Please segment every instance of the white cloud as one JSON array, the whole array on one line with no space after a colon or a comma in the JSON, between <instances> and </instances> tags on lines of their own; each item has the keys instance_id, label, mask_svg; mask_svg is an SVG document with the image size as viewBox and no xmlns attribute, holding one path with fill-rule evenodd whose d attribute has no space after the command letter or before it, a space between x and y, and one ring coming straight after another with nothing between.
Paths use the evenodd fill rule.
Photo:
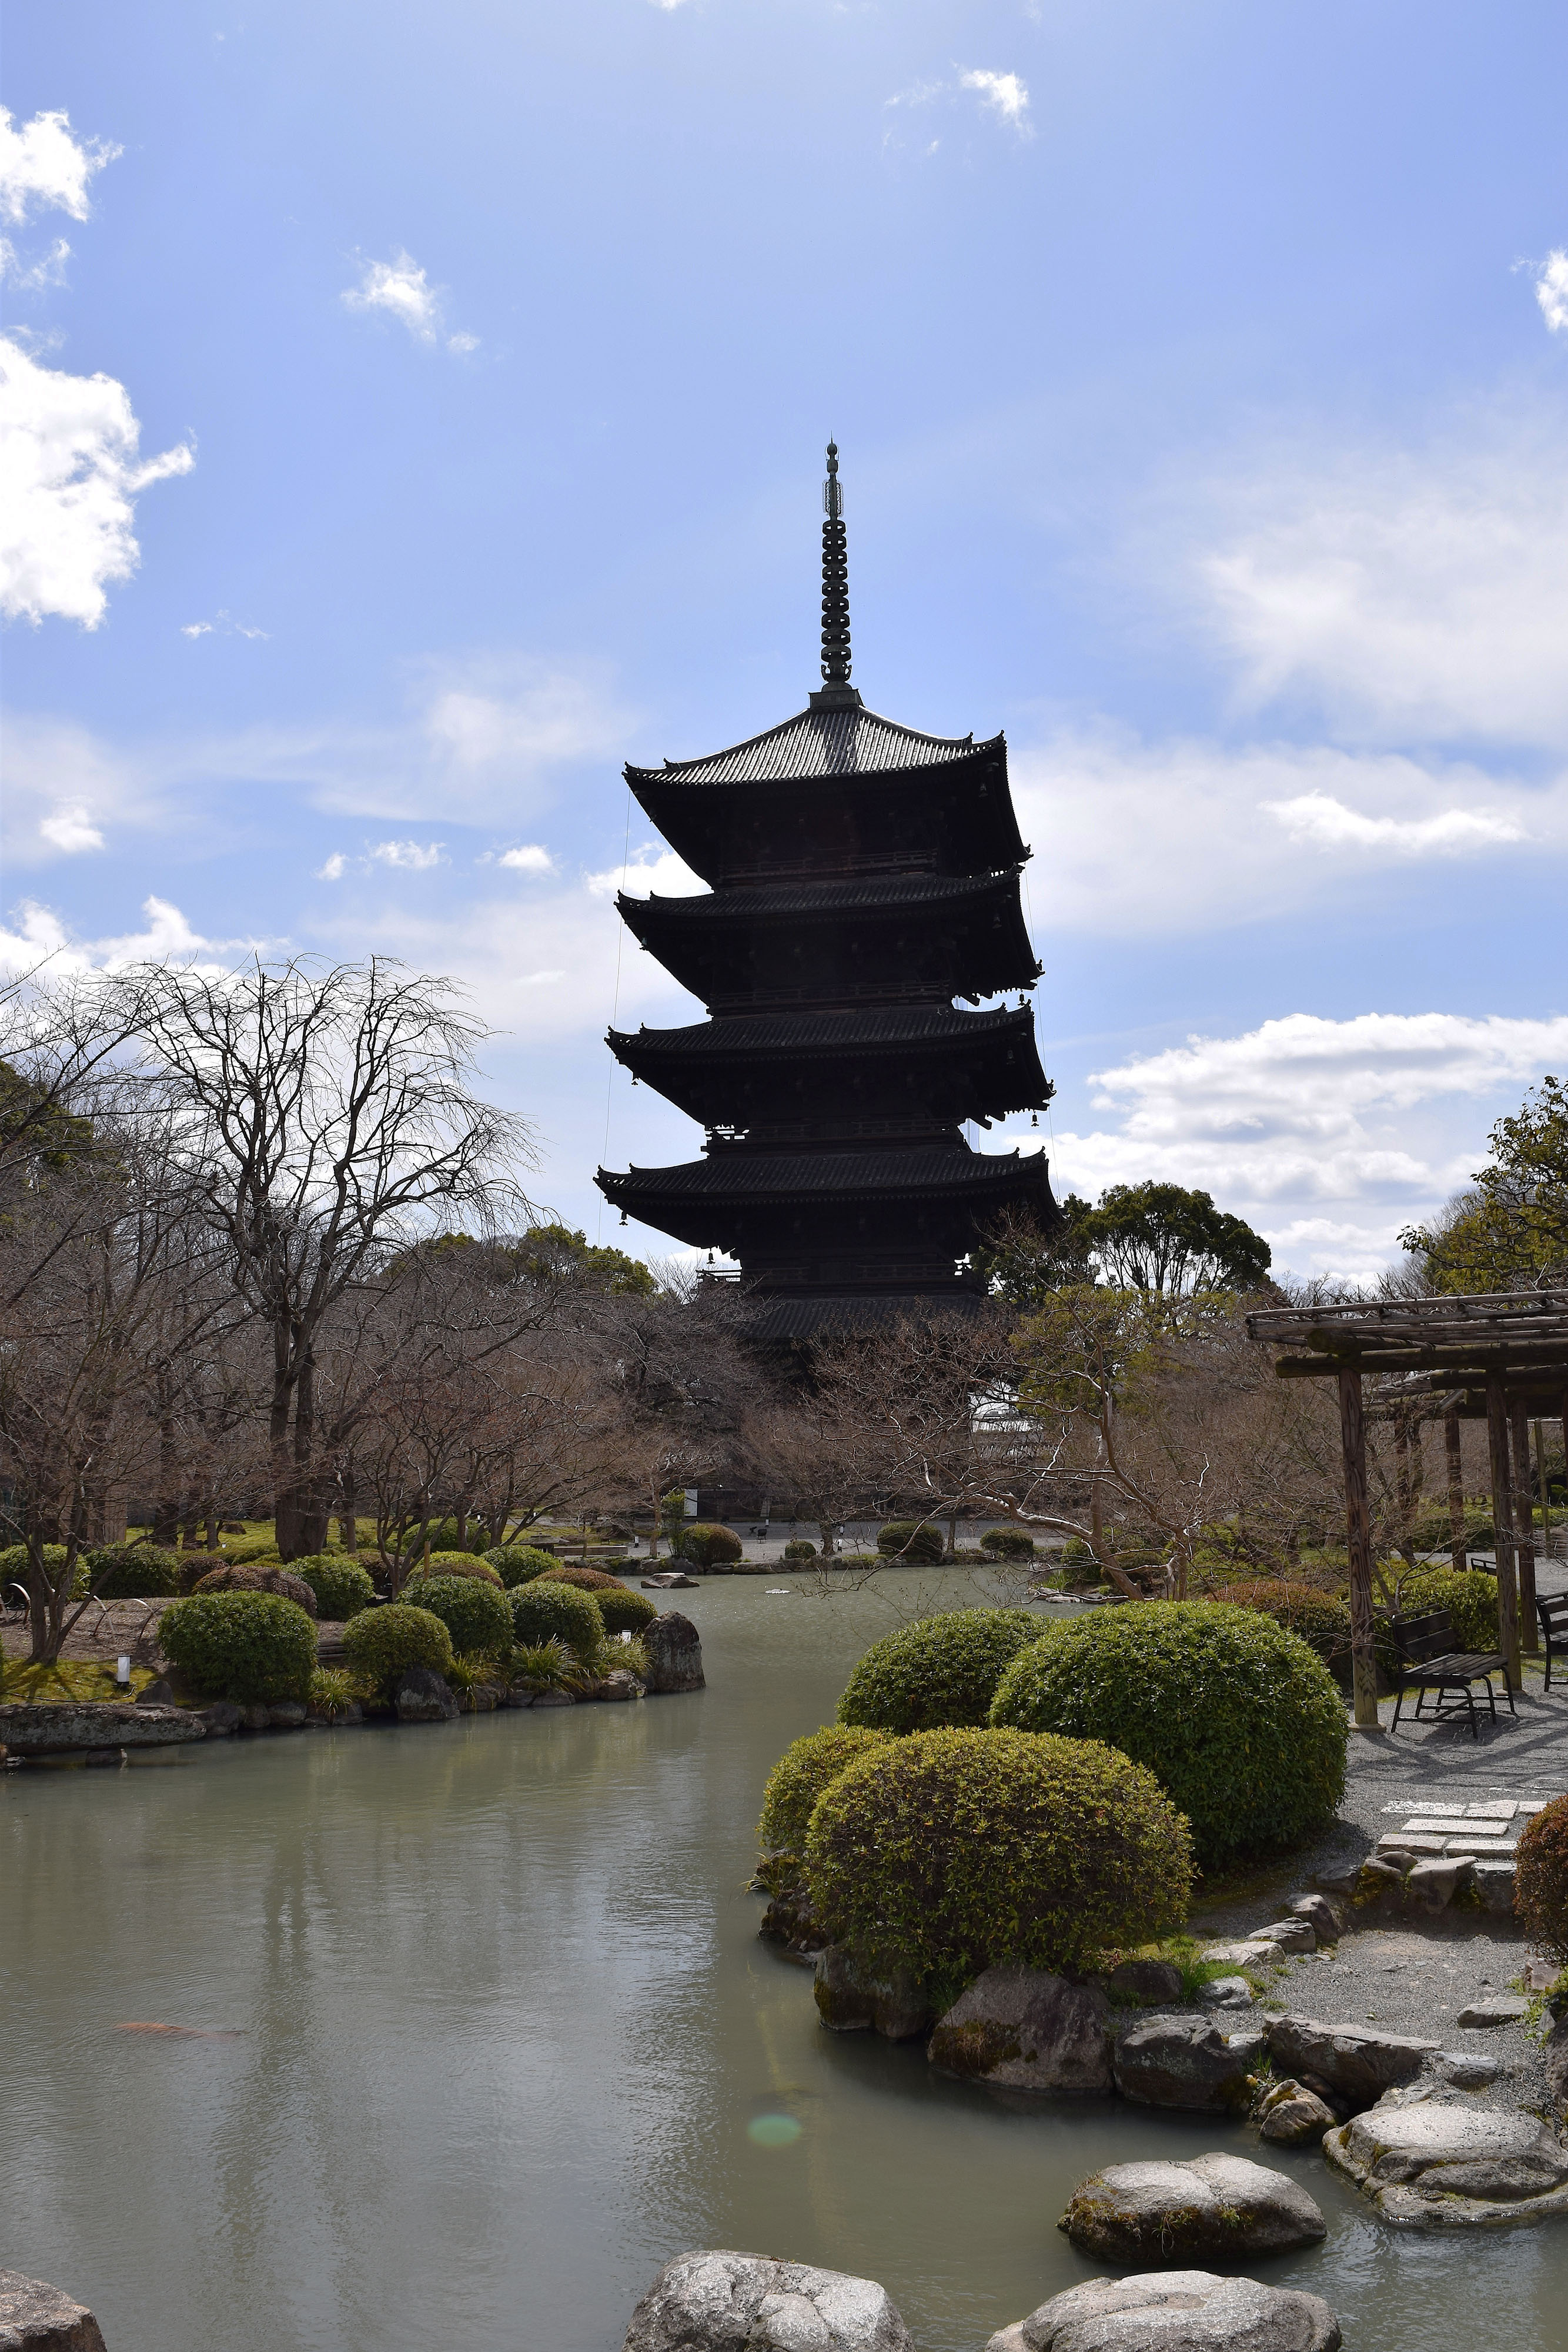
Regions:
<instances>
[{"instance_id":1,"label":"white cloud","mask_svg":"<svg viewBox=\"0 0 1568 2352\"><path fill-rule=\"evenodd\" d=\"M555 862L548 849L539 845L521 845L501 854L496 861L504 867L529 873L549 874L555 870Z\"/></svg>"},{"instance_id":2,"label":"white cloud","mask_svg":"<svg viewBox=\"0 0 1568 2352\"><path fill-rule=\"evenodd\" d=\"M1365 1277L1396 1257L1399 1228L1430 1212L1483 1164L1486 1131L1499 1113L1517 1107L1526 1087L1568 1060L1568 1015L1538 1020L1367 1013L1340 1022L1297 1013L1232 1038L1203 1037L1092 1076L1092 1108L1115 1122L1087 1132L1056 1131L1052 1160L1053 1189L1095 1195L1108 1183L1155 1178L1208 1190L1222 1207L1245 1217L1271 1242L1280 1268Z\"/></svg>"},{"instance_id":3,"label":"white cloud","mask_svg":"<svg viewBox=\"0 0 1568 2352\"><path fill-rule=\"evenodd\" d=\"M39 291L63 283L66 266L69 259L71 248L65 238L57 238L45 253L33 261L26 260L9 238L0 236L0 281L7 282L25 291Z\"/></svg>"},{"instance_id":4,"label":"white cloud","mask_svg":"<svg viewBox=\"0 0 1568 2352\"><path fill-rule=\"evenodd\" d=\"M107 585L131 577L141 557L132 531L135 496L160 479L186 473L195 462L192 447L183 444L144 462L138 456L140 429L124 386L104 374L81 378L40 366L12 340L0 339L0 603L6 616L37 621L52 614L94 629L104 616Z\"/></svg>"},{"instance_id":5,"label":"white cloud","mask_svg":"<svg viewBox=\"0 0 1568 2352\"><path fill-rule=\"evenodd\" d=\"M1452 809L1418 821L1369 816L1319 791L1290 800L1260 803L1296 839L1324 848L1349 846L1368 849L1389 848L1405 856L1458 854L1487 845L1516 843L1525 837L1519 824L1487 811Z\"/></svg>"},{"instance_id":6,"label":"white cloud","mask_svg":"<svg viewBox=\"0 0 1568 2352\"><path fill-rule=\"evenodd\" d=\"M29 971L47 960L47 970L56 977L96 970L113 971L139 962L179 962L216 976L226 967L223 959L265 950L271 943L263 940L214 941L195 932L180 908L157 896L150 896L142 904L144 929L89 942L73 939L54 911L29 899L17 911L16 929L0 929L0 971Z\"/></svg>"},{"instance_id":7,"label":"white cloud","mask_svg":"<svg viewBox=\"0 0 1568 2352\"><path fill-rule=\"evenodd\" d=\"M219 608L214 621L204 620L180 625L180 633L193 641L208 635L218 634L240 636L249 640L267 641L270 633L258 627L239 624L225 608Z\"/></svg>"},{"instance_id":8,"label":"white cloud","mask_svg":"<svg viewBox=\"0 0 1568 2352\"><path fill-rule=\"evenodd\" d=\"M371 261L366 264L359 285L343 290L340 299L350 309L361 311L382 311L402 323L416 341L432 347L444 338L448 349L463 355L478 347L478 338L464 331L445 336L442 289L430 285L425 271L405 250L398 249L391 262Z\"/></svg>"},{"instance_id":9,"label":"white cloud","mask_svg":"<svg viewBox=\"0 0 1568 2352\"><path fill-rule=\"evenodd\" d=\"M1339 736L1384 742L1493 740L1568 748L1568 442L1558 418L1498 414L1424 449L1368 449L1303 465L1298 456L1252 457L1245 474L1202 483L1189 562L1173 584L1189 610L1196 573L1199 621L1237 668L1244 709L1289 697L1322 709Z\"/></svg>"},{"instance_id":10,"label":"white cloud","mask_svg":"<svg viewBox=\"0 0 1568 2352\"><path fill-rule=\"evenodd\" d=\"M105 838L82 806L61 807L39 822L38 830L44 840L67 856L105 847Z\"/></svg>"},{"instance_id":11,"label":"white cloud","mask_svg":"<svg viewBox=\"0 0 1568 2352\"><path fill-rule=\"evenodd\" d=\"M120 147L98 139L78 140L71 134L68 115L63 111L42 112L18 128L8 110L0 107L0 215L15 225L23 226L35 211L60 210L80 222L89 217L89 187L93 175L121 152Z\"/></svg>"},{"instance_id":12,"label":"white cloud","mask_svg":"<svg viewBox=\"0 0 1568 2352\"><path fill-rule=\"evenodd\" d=\"M1545 324L1551 332L1568 332L1568 250L1559 248L1550 252L1537 277L1535 291Z\"/></svg>"},{"instance_id":13,"label":"white cloud","mask_svg":"<svg viewBox=\"0 0 1568 2352\"><path fill-rule=\"evenodd\" d=\"M674 851L660 850L657 844L650 843L641 846L630 863L584 877L587 889L595 897L607 898L622 891L633 896L660 895L691 895L707 887Z\"/></svg>"},{"instance_id":14,"label":"white cloud","mask_svg":"<svg viewBox=\"0 0 1568 2352\"><path fill-rule=\"evenodd\" d=\"M335 882L342 878L347 862L343 853L333 853L316 872L315 878L329 882Z\"/></svg>"},{"instance_id":15,"label":"white cloud","mask_svg":"<svg viewBox=\"0 0 1568 2352\"><path fill-rule=\"evenodd\" d=\"M567 977L564 968L550 970L540 970L520 976L518 985L528 986L553 984Z\"/></svg>"},{"instance_id":16,"label":"white cloud","mask_svg":"<svg viewBox=\"0 0 1568 2352\"><path fill-rule=\"evenodd\" d=\"M181 634L193 640L213 633L214 624L202 621L187 625L181 625Z\"/></svg>"},{"instance_id":17,"label":"white cloud","mask_svg":"<svg viewBox=\"0 0 1568 2352\"><path fill-rule=\"evenodd\" d=\"M1003 73L984 69L970 69L960 72L959 82L962 89L977 93L985 104L1024 136L1032 135L1028 119L1030 99L1027 88L1018 74L1011 72Z\"/></svg>"},{"instance_id":18,"label":"white cloud","mask_svg":"<svg viewBox=\"0 0 1568 2352\"><path fill-rule=\"evenodd\" d=\"M427 871L444 862L444 845L440 843L423 845L411 840L388 840L371 846L367 854L371 859L393 868L411 871Z\"/></svg>"}]
</instances>

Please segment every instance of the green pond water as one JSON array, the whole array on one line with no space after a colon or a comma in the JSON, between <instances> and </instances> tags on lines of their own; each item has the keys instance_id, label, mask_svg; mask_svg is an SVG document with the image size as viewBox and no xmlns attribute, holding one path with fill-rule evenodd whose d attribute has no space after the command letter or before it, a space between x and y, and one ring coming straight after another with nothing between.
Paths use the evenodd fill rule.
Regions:
<instances>
[{"instance_id":1,"label":"green pond water","mask_svg":"<svg viewBox=\"0 0 1568 2352\"><path fill-rule=\"evenodd\" d=\"M752 1832L766 1772L787 1740L829 1718L852 1662L920 1581L907 1573L827 1599L770 1593L766 1579L717 1581L674 1598L701 1626L709 1686L703 1694L422 1726L215 1742L110 1771L68 1769L0 1775L0 2263L57 2282L97 2309L110 2352L617 2352L631 2309L664 2259L697 2246L736 2247L869 2274L886 2284L923 2352L978 2352L990 2332L1093 2271L1054 2226L1074 2182L1104 2162L1258 2146L1246 2126L1094 2103L1016 2104L932 2074L918 2045L830 2035L816 2023L810 1977L758 1942ZM1331 2223L1322 2250L1252 2265L1255 2275L1312 2286L1337 2307L1351 2352L1499 2344L1523 2352L1568 2347L1568 2226L1444 2241L1391 2233L1311 2155L1270 2152L1316 2195ZM190 2037L126 2032L131 2022L201 2029Z\"/></svg>"}]
</instances>

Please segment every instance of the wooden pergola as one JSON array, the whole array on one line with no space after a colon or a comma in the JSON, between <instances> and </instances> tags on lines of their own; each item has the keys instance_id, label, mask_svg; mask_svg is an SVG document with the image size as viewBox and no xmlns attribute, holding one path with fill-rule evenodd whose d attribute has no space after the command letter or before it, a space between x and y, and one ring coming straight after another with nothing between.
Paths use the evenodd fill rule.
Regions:
<instances>
[{"instance_id":1,"label":"wooden pergola","mask_svg":"<svg viewBox=\"0 0 1568 2352\"><path fill-rule=\"evenodd\" d=\"M1338 1387L1346 1496L1354 1718L1357 1727L1377 1728L1373 1592L1375 1574L1365 1454L1365 1421L1390 1414L1406 1432L1412 1419L1442 1417L1445 1424L1450 1524L1456 1566L1465 1564L1458 1423L1482 1417L1487 1423L1496 1544L1500 1645L1517 1687L1522 1652L1538 1650L1529 1423L1534 1418L1543 1498L1546 1492L1540 1422L1563 1417L1568 1404L1568 1289L1258 1310L1246 1318L1249 1338L1281 1349L1274 1369L1281 1379L1335 1378ZM1377 1382L1371 1401L1363 1392L1368 1376Z\"/></svg>"}]
</instances>

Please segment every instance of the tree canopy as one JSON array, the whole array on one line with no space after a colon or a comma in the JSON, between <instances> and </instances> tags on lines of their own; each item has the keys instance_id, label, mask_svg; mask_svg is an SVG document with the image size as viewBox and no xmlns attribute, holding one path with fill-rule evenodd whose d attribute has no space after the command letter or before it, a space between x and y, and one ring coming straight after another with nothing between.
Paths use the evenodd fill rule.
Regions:
<instances>
[{"instance_id":1,"label":"tree canopy","mask_svg":"<svg viewBox=\"0 0 1568 2352\"><path fill-rule=\"evenodd\" d=\"M1490 1131L1491 1160L1428 1226L1406 1228L1400 1237L1405 1249L1423 1260L1427 1282L1437 1292L1460 1293L1508 1289L1522 1282L1553 1282L1568 1278L1568 1084L1548 1074L1514 1115L1500 1119Z\"/></svg>"}]
</instances>

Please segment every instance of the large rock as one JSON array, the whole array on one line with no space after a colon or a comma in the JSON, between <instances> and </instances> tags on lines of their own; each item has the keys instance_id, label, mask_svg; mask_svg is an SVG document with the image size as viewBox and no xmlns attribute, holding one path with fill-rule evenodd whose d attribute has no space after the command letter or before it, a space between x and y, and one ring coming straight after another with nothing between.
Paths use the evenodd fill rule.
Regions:
<instances>
[{"instance_id":1,"label":"large rock","mask_svg":"<svg viewBox=\"0 0 1568 2352\"><path fill-rule=\"evenodd\" d=\"M1353 2105L1371 2105L1387 2088L1410 2081L1439 2049L1437 2042L1401 2035L1365 2032L1354 2026L1326 2024L1291 2013L1271 2021L1268 2028L1268 2047L1277 2073L1315 2076Z\"/></svg>"},{"instance_id":2,"label":"large rock","mask_svg":"<svg viewBox=\"0 0 1568 2352\"><path fill-rule=\"evenodd\" d=\"M124 1747L144 1747L183 1743L204 1738L207 1727L200 1717L172 1706L145 1706L133 1702L31 1703L0 1704L0 1740L13 1756L25 1757Z\"/></svg>"},{"instance_id":3,"label":"large rock","mask_svg":"<svg viewBox=\"0 0 1568 2352\"><path fill-rule=\"evenodd\" d=\"M1568 2153L1551 2129L1533 2114L1490 2109L1459 2098L1403 2101L1385 2100L1324 2137L1323 2150L1330 2163L1351 2177L1395 2227L1438 2229L1506 2225L1568 2211Z\"/></svg>"},{"instance_id":4,"label":"large rock","mask_svg":"<svg viewBox=\"0 0 1568 2352\"><path fill-rule=\"evenodd\" d=\"M1247 2107L1253 2095L1256 2071L1263 2063L1269 2039L1263 2031L1243 2026L1228 2034L1210 2020L1166 2018L1141 2024L1121 2037L1113 2055L1113 2080L1122 2095L1139 2104L1201 2111L1223 2111Z\"/></svg>"},{"instance_id":5,"label":"large rock","mask_svg":"<svg viewBox=\"0 0 1568 2352\"><path fill-rule=\"evenodd\" d=\"M646 1627L642 1637L650 1664L644 1685L649 1695L686 1692L706 1687L699 1635L694 1622L678 1611L661 1612Z\"/></svg>"},{"instance_id":6,"label":"large rock","mask_svg":"<svg viewBox=\"0 0 1568 2352\"><path fill-rule=\"evenodd\" d=\"M1129 2265L1152 2257L1190 2261L1210 2257L1232 2262L1243 2256L1288 2250L1322 2240L1327 2223L1312 2197L1291 2178L1241 2157L1217 2152L1184 2161L1151 2160L1111 2166L1092 2176L1075 2190L1059 2224L1074 2243L1099 2260Z\"/></svg>"},{"instance_id":7,"label":"large rock","mask_svg":"<svg viewBox=\"0 0 1568 2352\"><path fill-rule=\"evenodd\" d=\"M900 2314L876 2282L823 2269L726 2251L705 2251L680 2255L665 2266L633 2312L623 2352L914 2352Z\"/></svg>"},{"instance_id":8,"label":"large rock","mask_svg":"<svg viewBox=\"0 0 1568 2352\"><path fill-rule=\"evenodd\" d=\"M1564 2015L1554 2025L1542 2048L1542 2055L1549 2086L1558 2104L1568 2104L1568 2015Z\"/></svg>"},{"instance_id":9,"label":"large rock","mask_svg":"<svg viewBox=\"0 0 1568 2352\"><path fill-rule=\"evenodd\" d=\"M1340 2119L1318 2094L1292 2078L1273 2084L1253 2110L1253 2119L1258 2122L1262 2137L1281 2145L1297 2145L1310 2141L1320 2143L1325 2131L1332 2129Z\"/></svg>"},{"instance_id":10,"label":"large rock","mask_svg":"<svg viewBox=\"0 0 1568 2352\"><path fill-rule=\"evenodd\" d=\"M394 1694L394 1705L400 1723L455 1720L459 1713L457 1703L444 1676L431 1668L416 1665L405 1669L399 1677Z\"/></svg>"},{"instance_id":11,"label":"large rock","mask_svg":"<svg viewBox=\"0 0 1568 2352\"><path fill-rule=\"evenodd\" d=\"M984 1971L938 2021L926 2051L931 2063L942 2072L1014 2089L1071 2095L1105 2094L1113 2087L1106 2023L1111 2006L1098 1988L1071 1984L1058 1975L1019 1967L995 1967Z\"/></svg>"},{"instance_id":12,"label":"large rock","mask_svg":"<svg viewBox=\"0 0 1568 2352\"><path fill-rule=\"evenodd\" d=\"M1320 2297L1300 2291L1275 2289L1248 2278L1226 2278L1200 2270L1172 2270L1086 2282L1051 2299L1017 2326L992 2338L987 2352L1340 2352L1343 2337L1333 2314Z\"/></svg>"},{"instance_id":13,"label":"large rock","mask_svg":"<svg viewBox=\"0 0 1568 2352\"><path fill-rule=\"evenodd\" d=\"M92 2312L55 2287L10 2270L0 2270L0 2352L105 2352L104 2338Z\"/></svg>"},{"instance_id":14,"label":"large rock","mask_svg":"<svg viewBox=\"0 0 1568 2352\"><path fill-rule=\"evenodd\" d=\"M1136 1958L1121 1962L1115 1969L1093 1980L1113 2002L1124 2005L1162 2006L1178 2003L1183 2000L1183 1977L1176 1964L1156 1959Z\"/></svg>"},{"instance_id":15,"label":"large rock","mask_svg":"<svg viewBox=\"0 0 1568 2352\"><path fill-rule=\"evenodd\" d=\"M900 1968L887 1975L872 1977L858 1970L844 1948L829 1944L818 1951L814 1964L814 1996L821 2021L835 2032L872 2030L890 2040L906 2040L924 2032L931 2020L931 2004L912 1971Z\"/></svg>"}]
</instances>

